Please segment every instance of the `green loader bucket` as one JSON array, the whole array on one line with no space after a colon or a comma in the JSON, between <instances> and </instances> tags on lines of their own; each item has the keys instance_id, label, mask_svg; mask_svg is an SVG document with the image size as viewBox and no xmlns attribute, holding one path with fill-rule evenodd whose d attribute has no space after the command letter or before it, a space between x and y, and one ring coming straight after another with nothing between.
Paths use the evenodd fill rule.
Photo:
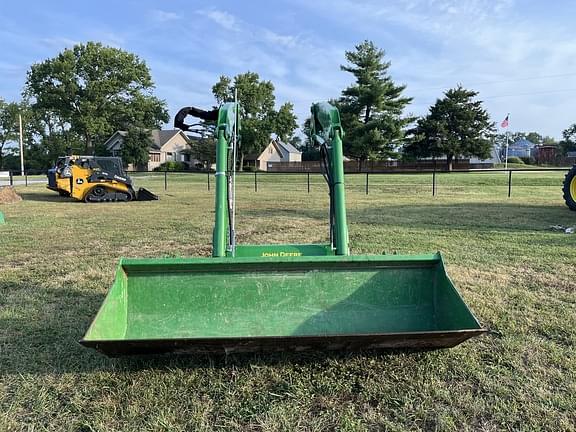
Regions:
<instances>
[{"instance_id":1,"label":"green loader bucket","mask_svg":"<svg viewBox=\"0 0 576 432\"><path fill-rule=\"evenodd\" d=\"M122 259L119 265L115 282L81 343L111 356L172 352L219 352L223 353L315 349L410 348L422 349L451 347L485 331L463 301L446 274L440 254L412 256L348 256L164 259Z\"/></svg>"}]
</instances>

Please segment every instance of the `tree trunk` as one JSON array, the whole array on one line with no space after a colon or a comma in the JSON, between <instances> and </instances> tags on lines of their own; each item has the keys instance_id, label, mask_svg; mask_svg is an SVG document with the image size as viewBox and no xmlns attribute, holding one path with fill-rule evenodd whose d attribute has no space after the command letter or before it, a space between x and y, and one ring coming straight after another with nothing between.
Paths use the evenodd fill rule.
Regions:
<instances>
[{"instance_id":1,"label":"tree trunk","mask_svg":"<svg viewBox=\"0 0 576 432\"><path fill-rule=\"evenodd\" d=\"M447 169L448 171L452 171L452 167L453 161L454 156L452 155L447 155Z\"/></svg>"},{"instance_id":2,"label":"tree trunk","mask_svg":"<svg viewBox=\"0 0 576 432\"><path fill-rule=\"evenodd\" d=\"M371 108L369 104L366 108L365 116L364 120L364 124L367 124L369 120L370 116Z\"/></svg>"},{"instance_id":3,"label":"tree trunk","mask_svg":"<svg viewBox=\"0 0 576 432\"><path fill-rule=\"evenodd\" d=\"M3 153L3 149L5 145L5 142L3 142L0 146L0 170L3 169L4 165L3 166L4 160Z\"/></svg>"},{"instance_id":4,"label":"tree trunk","mask_svg":"<svg viewBox=\"0 0 576 432\"><path fill-rule=\"evenodd\" d=\"M238 171L241 172L243 171L244 163L244 152L241 151L239 152L240 156Z\"/></svg>"},{"instance_id":5,"label":"tree trunk","mask_svg":"<svg viewBox=\"0 0 576 432\"><path fill-rule=\"evenodd\" d=\"M85 155L90 155L94 153L94 149L92 147L92 141L90 136L87 132L85 135Z\"/></svg>"}]
</instances>

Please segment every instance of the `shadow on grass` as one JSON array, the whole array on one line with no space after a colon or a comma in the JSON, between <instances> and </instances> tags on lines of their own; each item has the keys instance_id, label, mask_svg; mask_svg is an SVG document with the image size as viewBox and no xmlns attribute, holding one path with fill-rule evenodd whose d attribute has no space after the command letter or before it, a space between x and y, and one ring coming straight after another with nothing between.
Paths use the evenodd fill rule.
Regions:
<instances>
[{"instance_id":1,"label":"shadow on grass","mask_svg":"<svg viewBox=\"0 0 576 432\"><path fill-rule=\"evenodd\" d=\"M332 360L359 358L422 353L428 349L407 349L350 351L320 351L256 353L212 354L175 354L145 355L115 358L109 358L93 350L82 347L78 342L88 328L104 298L103 294L66 288L53 289L24 283L0 282L0 306L6 310L0 318L0 375L39 374L59 375L63 374L101 371L116 372L154 369L167 370L178 368L225 368L229 367L248 368L258 365L307 364L324 364ZM21 291L14 296L3 295L9 291Z\"/></svg>"},{"instance_id":2,"label":"shadow on grass","mask_svg":"<svg viewBox=\"0 0 576 432\"><path fill-rule=\"evenodd\" d=\"M72 198L68 197L61 196L54 192L51 193L49 192L44 193L24 192L19 191L19 194L25 202L26 201L49 202L57 203L76 202Z\"/></svg>"}]
</instances>

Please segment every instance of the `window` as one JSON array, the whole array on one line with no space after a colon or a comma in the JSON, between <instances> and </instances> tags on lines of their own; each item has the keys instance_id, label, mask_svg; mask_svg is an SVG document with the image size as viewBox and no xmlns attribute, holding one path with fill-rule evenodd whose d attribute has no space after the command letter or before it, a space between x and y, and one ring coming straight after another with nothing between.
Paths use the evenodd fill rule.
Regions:
<instances>
[{"instance_id":1,"label":"window","mask_svg":"<svg viewBox=\"0 0 576 432\"><path fill-rule=\"evenodd\" d=\"M149 161L154 162L160 162L160 154L158 153L150 153L149 157Z\"/></svg>"}]
</instances>

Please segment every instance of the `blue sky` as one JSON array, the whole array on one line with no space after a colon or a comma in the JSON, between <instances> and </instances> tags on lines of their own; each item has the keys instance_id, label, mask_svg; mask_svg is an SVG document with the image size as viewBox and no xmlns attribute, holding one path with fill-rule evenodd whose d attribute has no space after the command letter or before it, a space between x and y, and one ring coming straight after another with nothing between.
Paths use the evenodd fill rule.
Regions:
<instances>
[{"instance_id":1,"label":"blue sky","mask_svg":"<svg viewBox=\"0 0 576 432\"><path fill-rule=\"evenodd\" d=\"M156 86L155 95L167 101L172 117L180 106L194 105L209 108L214 102L210 89L221 74L233 75L251 70L275 84L278 105L286 101L293 101L300 123L304 120L312 102L339 96L341 90L351 82L351 76L338 68L344 61L344 53L366 38L385 50L387 59L392 62L390 73L397 82L407 84L406 94L415 98L407 112L421 116L443 91L459 83L478 91L494 121L499 122L510 112L510 130L536 131L559 138L563 129L576 122L576 33L573 22L576 15L576 2L567 0L554 2L509 0L427 0L355 1L351 0L229 1L204 2L175 0L169 2L120 0L78 1L1 1L0 8L0 98L18 100L30 65L50 57L78 42L97 41L136 53L148 63Z\"/></svg>"}]
</instances>

